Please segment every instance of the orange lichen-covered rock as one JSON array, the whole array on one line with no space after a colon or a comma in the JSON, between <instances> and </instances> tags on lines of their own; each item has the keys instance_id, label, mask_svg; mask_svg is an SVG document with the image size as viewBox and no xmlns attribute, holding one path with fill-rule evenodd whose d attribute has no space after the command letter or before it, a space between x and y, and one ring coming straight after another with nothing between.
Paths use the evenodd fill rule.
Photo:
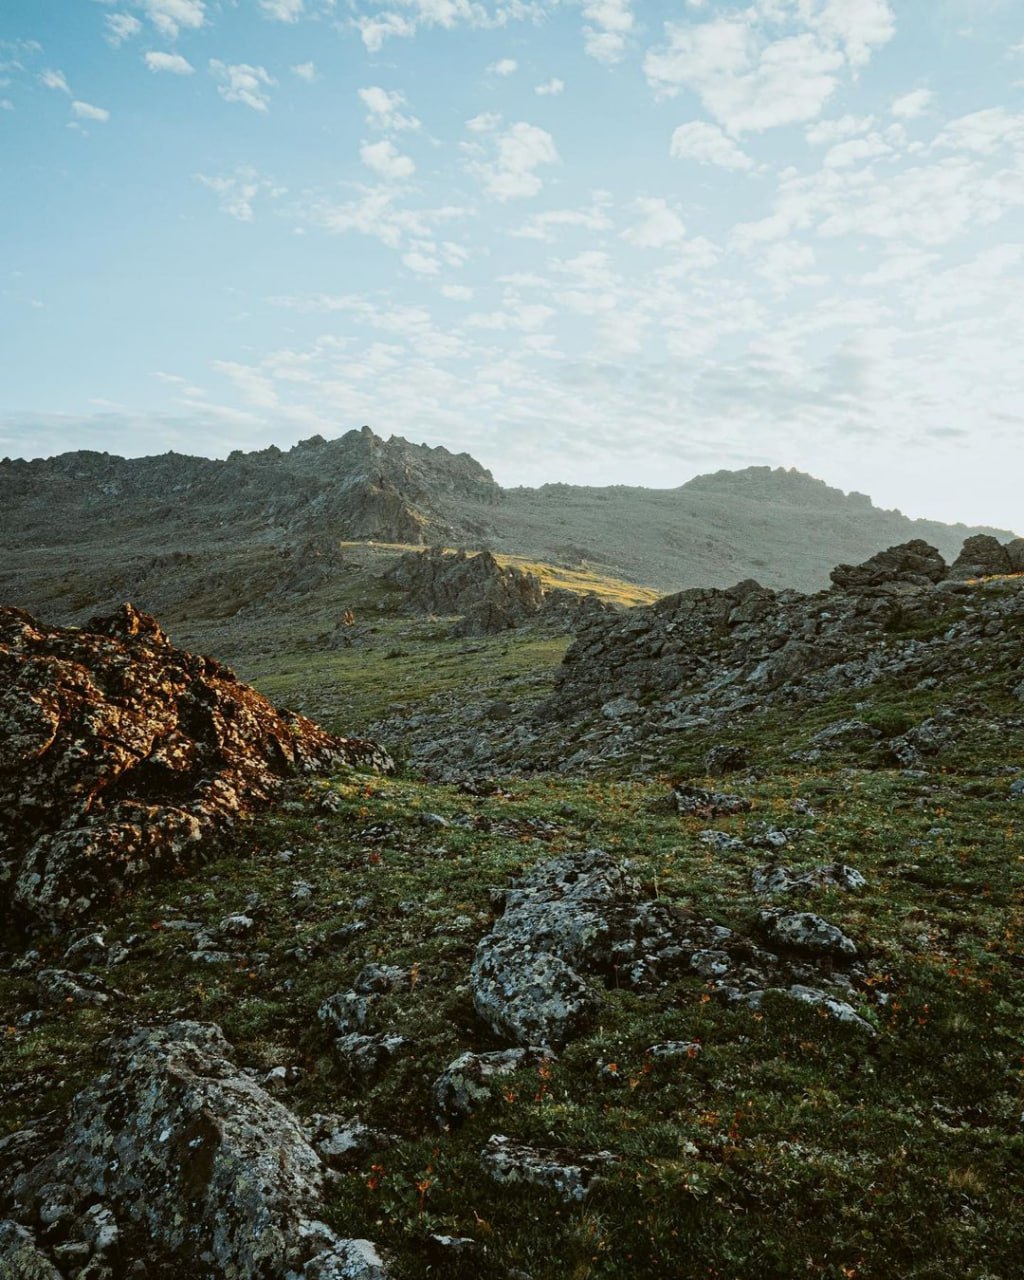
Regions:
<instances>
[{"instance_id":1,"label":"orange lichen-covered rock","mask_svg":"<svg viewBox=\"0 0 1024 1280\"><path fill-rule=\"evenodd\" d=\"M238 815L267 804L284 778L347 764L387 771L393 767L389 755L373 742L334 737L300 715L278 710L219 662L175 648L154 619L126 604L112 616L94 619L84 628L48 627L17 608L0 608L0 915L53 920L82 916L98 903L122 892L140 876L176 869L197 858L207 840L230 825Z\"/></svg>"}]
</instances>

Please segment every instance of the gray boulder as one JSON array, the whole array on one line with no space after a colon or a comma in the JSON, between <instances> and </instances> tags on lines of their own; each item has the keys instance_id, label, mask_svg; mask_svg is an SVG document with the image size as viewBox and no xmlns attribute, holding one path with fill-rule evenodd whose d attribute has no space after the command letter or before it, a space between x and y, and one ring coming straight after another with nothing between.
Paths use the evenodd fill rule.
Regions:
<instances>
[{"instance_id":1,"label":"gray boulder","mask_svg":"<svg viewBox=\"0 0 1024 1280\"><path fill-rule=\"evenodd\" d=\"M767 937L778 947L843 960L854 960L858 954L856 944L838 928L818 915L808 912L789 912L779 908L760 911L759 920Z\"/></svg>"},{"instance_id":2,"label":"gray boulder","mask_svg":"<svg viewBox=\"0 0 1024 1280\"><path fill-rule=\"evenodd\" d=\"M318 1221L327 1170L291 1113L230 1061L230 1049L218 1026L181 1022L137 1031L111 1049L108 1070L74 1100L60 1146L15 1182L13 1200L45 1218L91 1211L95 1238L112 1239L112 1232L143 1239L164 1264L175 1262L188 1274L218 1273L242 1280L275 1280L290 1271L298 1273L315 1254L336 1252L340 1263L352 1251ZM333 1269L305 1272L310 1276L349 1276L369 1280L377 1272Z\"/></svg>"},{"instance_id":3,"label":"gray boulder","mask_svg":"<svg viewBox=\"0 0 1024 1280\"><path fill-rule=\"evenodd\" d=\"M526 1183L552 1190L563 1200L580 1202L585 1199L602 1172L615 1162L615 1157L609 1152L582 1154L563 1149L540 1149L514 1143L505 1135L493 1135L481 1155L481 1162L486 1173L496 1182L506 1184Z\"/></svg>"},{"instance_id":4,"label":"gray boulder","mask_svg":"<svg viewBox=\"0 0 1024 1280\"><path fill-rule=\"evenodd\" d=\"M435 1115L440 1125L462 1120L479 1106L491 1100L494 1081L526 1067L535 1067L555 1057L548 1049L530 1047L480 1053L466 1052L450 1064L434 1083L433 1090Z\"/></svg>"},{"instance_id":5,"label":"gray boulder","mask_svg":"<svg viewBox=\"0 0 1024 1280\"><path fill-rule=\"evenodd\" d=\"M26 1228L10 1220L2 1220L0 1224L0 1275L5 1280L62 1280L60 1273L48 1258L39 1249L31 1232Z\"/></svg>"},{"instance_id":6,"label":"gray boulder","mask_svg":"<svg viewBox=\"0 0 1024 1280\"><path fill-rule=\"evenodd\" d=\"M495 1033L524 1046L562 1045L580 1030L597 1008L598 994L587 977L601 975L638 988L650 982L664 966L680 962L679 920L671 907L649 900L623 864L600 850L591 850L544 862L525 875L506 896L504 913L478 947L469 978L476 1010Z\"/></svg>"}]
</instances>

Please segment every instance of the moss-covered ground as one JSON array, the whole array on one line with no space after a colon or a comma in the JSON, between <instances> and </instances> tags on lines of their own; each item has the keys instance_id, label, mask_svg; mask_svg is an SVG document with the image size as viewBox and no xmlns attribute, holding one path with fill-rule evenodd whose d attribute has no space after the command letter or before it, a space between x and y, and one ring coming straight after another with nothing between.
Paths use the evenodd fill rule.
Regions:
<instances>
[{"instance_id":1,"label":"moss-covered ground","mask_svg":"<svg viewBox=\"0 0 1024 1280\"><path fill-rule=\"evenodd\" d=\"M401 775L392 779L349 774L293 790L284 810L252 822L203 866L109 906L101 920L109 943L132 940L126 962L97 972L126 995L102 1011L72 1004L23 1020L40 1002L29 972L0 974L0 1004L6 1024L0 1067L4 1132L62 1104L100 1068L104 1037L133 1023L184 1017L219 1022L244 1065L302 1069L283 1099L298 1112L357 1116L395 1137L342 1173L330 1196L331 1221L346 1234L369 1236L391 1251L400 1277L622 1278L1015 1280L1024 1263L1024 801L1010 798L1007 764L1024 760L1024 734L965 735L939 766L904 774L851 749L810 765L788 758L840 705L760 721L742 735L751 751L751 776L725 782L754 798L752 813L713 822L678 817L659 804L672 777L697 774L707 738L682 736L661 777L643 783L622 778L512 777L483 797ZM547 1068L507 1077L467 1123L449 1132L433 1120L431 1082L462 1050L498 1047L474 1012L467 977L475 947L492 922L491 892L540 858L597 845L631 859L648 891L742 931L757 932L750 872L768 856L750 847L720 853L698 839L709 824L740 837L765 823L814 829L781 857L796 866L842 859L868 879L861 893L817 892L793 901L830 919L857 941L883 1003L865 997L860 1012L878 1028L876 1038L793 1002L769 998L761 1011L725 1006L696 974L650 996L608 989L597 1020ZM335 678L337 719L346 700L369 720L387 701L414 700L468 680L473 686L557 661L557 640L524 638L466 654L445 640L445 662L424 657L440 639L422 636L407 657L349 651L313 662L296 652L263 681L268 693L314 689ZM411 1046L373 1079L355 1081L340 1070L315 1012L326 995L346 989L368 961L403 966L411 978L380 1005L380 1027L408 1036ZM496 1187L482 1173L478 1152L495 1132L535 1145L611 1152L619 1159L583 1204L566 1204L545 1190ZM211 924L244 910L257 925L219 964L194 959L175 919ZM928 695L883 691L859 713L894 731L929 712ZM464 1264L430 1261L430 1233L471 1236L487 1249ZM699 1053L662 1063L645 1052L659 1040L697 1041ZM67 939L38 942L44 960L59 964Z\"/></svg>"}]
</instances>

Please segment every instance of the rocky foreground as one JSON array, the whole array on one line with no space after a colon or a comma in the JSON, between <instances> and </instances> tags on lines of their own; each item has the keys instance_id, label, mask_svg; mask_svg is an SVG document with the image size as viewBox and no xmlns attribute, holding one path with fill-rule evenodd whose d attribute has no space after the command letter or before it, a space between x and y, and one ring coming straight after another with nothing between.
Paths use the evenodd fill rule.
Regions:
<instances>
[{"instance_id":1,"label":"rocky foreground","mask_svg":"<svg viewBox=\"0 0 1024 1280\"><path fill-rule=\"evenodd\" d=\"M629 612L584 611L557 682L530 704L479 703L468 687L393 717L385 728L414 764L403 776L374 742L338 738L274 707L215 662L174 649L154 620L129 608L80 630L45 627L17 610L0 611L0 790L7 883L0 990L6 1021L0 1067L0 1272L4 1280L543 1280L637 1276L786 1280L796 1277L1014 1280L1024 1225L1021 1118L1024 734L1024 544L973 539L953 565L918 541L834 571L832 589L809 596L742 583L730 590L686 592ZM458 559L455 572L502 592L490 567ZM433 556L403 570L436 579L452 567Z\"/></svg>"}]
</instances>

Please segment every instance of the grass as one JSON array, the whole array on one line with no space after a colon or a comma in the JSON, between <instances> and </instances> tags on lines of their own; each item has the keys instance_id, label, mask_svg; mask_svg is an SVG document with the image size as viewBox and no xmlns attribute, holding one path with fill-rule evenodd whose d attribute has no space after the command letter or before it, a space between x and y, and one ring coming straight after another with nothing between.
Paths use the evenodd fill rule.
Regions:
<instances>
[{"instance_id":1,"label":"grass","mask_svg":"<svg viewBox=\"0 0 1024 1280\"><path fill-rule=\"evenodd\" d=\"M28 976L0 976L0 1005L11 1011L0 1075L9 1130L64 1101L98 1069L100 1039L129 1023L186 1016L220 1023L246 1066L299 1065L305 1073L286 1099L297 1111L353 1114L398 1137L342 1175L328 1203L330 1220L343 1232L375 1238L394 1253L402 1277L459 1273L430 1271L425 1241L430 1232L472 1236L488 1247L465 1274L497 1278L515 1267L535 1277L713 1276L718 1277L1012 1277L1024 1215L1022 1164L1024 849L1004 776L982 757L922 780L840 761L809 771L788 766L780 747L762 747L754 811L714 824L739 836L764 820L816 829L794 855L798 861L849 860L869 878L862 895L818 894L798 904L824 913L862 944L887 1005L865 1007L881 1032L874 1042L809 1010L770 1000L762 1012L722 1007L699 977L682 979L654 997L608 990L596 1023L565 1050L546 1078L531 1070L501 1083L488 1107L451 1133L438 1129L431 1116L431 1082L463 1049L493 1047L473 1011L466 980L472 954L491 919L490 892L538 859L594 844L632 858L651 892L747 931L760 904L749 889L749 870L766 856L755 849L716 854L696 838L705 821L679 819L656 805L666 783L543 777L511 780L508 793L479 798L414 780L346 777L295 794L286 812L249 824L232 848L193 876L149 888L107 911L108 939L138 937L127 963L104 974L130 997L109 1011L63 1007L23 1030L16 1015L36 1003ZM368 960L401 965L417 975L409 990L384 998L381 1025L410 1037L415 1048L366 1085L341 1075L313 1015L323 997L347 987ZM500 1189L481 1175L478 1152L494 1131L531 1144L613 1151L619 1161L584 1205L567 1206L542 1189ZM179 934L160 923L178 914L209 924L241 908L255 913L259 932L225 965L196 964ZM646 1046L664 1039L699 1040L698 1057L661 1064L645 1056ZM470 820L473 826L425 827L423 812ZM315 887L308 907L290 898L300 878ZM820 810L816 818L793 815L797 795ZM541 840L529 835L536 818L556 824ZM327 786L339 797L337 813L318 805ZM48 940L44 958L59 963L60 944ZM618 1084L599 1070L615 1061ZM383 841L364 833L387 823Z\"/></svg>"}]
</instances>

